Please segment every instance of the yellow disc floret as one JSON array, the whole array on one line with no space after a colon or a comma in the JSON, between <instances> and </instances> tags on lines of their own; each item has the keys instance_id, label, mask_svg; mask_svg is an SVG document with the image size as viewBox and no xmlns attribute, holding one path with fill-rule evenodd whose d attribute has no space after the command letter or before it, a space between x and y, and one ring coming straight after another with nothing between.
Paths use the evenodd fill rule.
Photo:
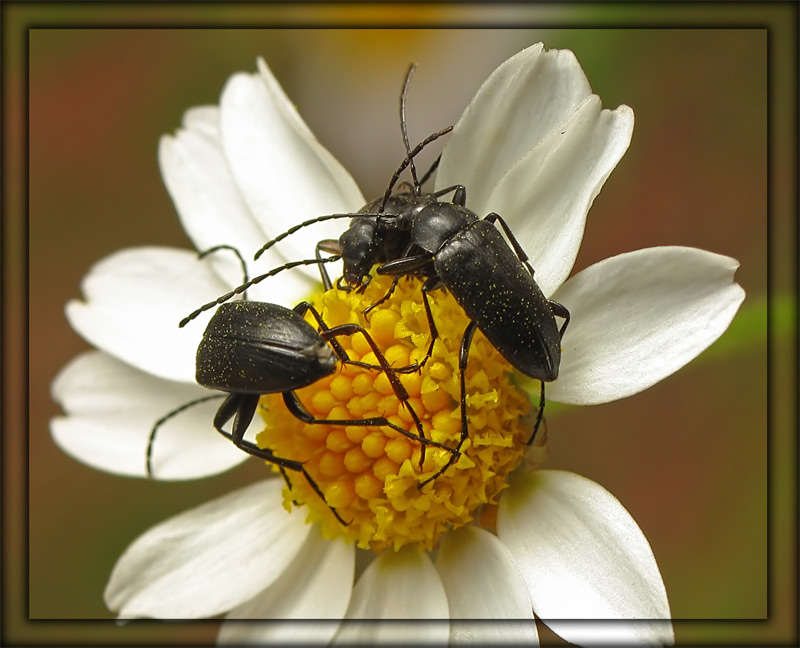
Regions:
<instances>
[{"instance_id":1,"label":"yellow disc floret","mask_svg":"<svg viewBox=\"0 0 800 648\"><path fill-rule=\"evenodd\" d=\"M308 412L317 419L352 420L380 417L411 433L412 439L387 426L305 424L288 412L279 393L262 397L260 409L266 425L257 438L259 445L272 451L276 456L300 461L324 496L324 502L301 473L285 471L292 488L284 488L285 506L305 505L308 521L319 522L326 537L344 536L367 550L398 549L409 542L431 550L442 533L467 524L497 503L508 475L523 459L531 433L529 398L511 381L512 368L479 332L473 340L465 376L468 437L462 442L459 352L463 333L468 321L462 309L448 292L439 289L429 294L434 320L439 333L431 356L420 370L396 374L409 397L401 402L385 372L340 362L336 373L296 392ZM311 300L328 327L357 322L369 332L392 368L401 368L423 360L432 340L417 278L402 278L391 296L364 316L363 311L386 295L391 285L391 277L374 277L364 292L333 289ZM335 337L352 360L379 366L377 357L362 334ZM420 438L410 407L421 421L425 441ZM460 445L460 453L430 444L426 440L454 449ZM329 507L333 507L346 524L338 521Z\"/></svg>"}]
</instances>

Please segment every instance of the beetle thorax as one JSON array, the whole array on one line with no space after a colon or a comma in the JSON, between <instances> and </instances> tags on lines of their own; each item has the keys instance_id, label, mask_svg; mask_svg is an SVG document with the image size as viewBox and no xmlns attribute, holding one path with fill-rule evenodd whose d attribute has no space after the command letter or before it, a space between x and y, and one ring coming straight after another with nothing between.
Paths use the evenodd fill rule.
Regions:
<instances>
[{"instance_id":1,"label":"beetle thorax","mask_svg":"<svg viewBox=\"0 0 800 648\"><path fill-rule=\"evenodd\" d=\"M429 205L419 212L412 225L411 242L416 248L433 254L447 241L467 226L471 222L478 220L477 215L465 208L448 203L437 203Z\"/></svg>"}]
</instances>

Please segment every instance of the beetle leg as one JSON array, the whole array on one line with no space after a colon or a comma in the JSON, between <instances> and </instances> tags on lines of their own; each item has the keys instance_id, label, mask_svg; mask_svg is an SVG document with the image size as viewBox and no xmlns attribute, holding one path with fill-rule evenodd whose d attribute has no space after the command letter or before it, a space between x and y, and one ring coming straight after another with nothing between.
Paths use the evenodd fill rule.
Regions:
<instances>
[{"instance_id":1,"label":"beetle leg","mask_svg":"<svg viewBox=\"0 0 800 648\"><path fill-rule=\"evenodd\" d=\"M549 305L554 314L565 319L565 321L559 331L559 338L563 339L564 334L568 324L570 320L570 313L568 309L559 303L551 300L547 300Z\"/></svg>"},{"instance_id":2,"label":"beetle leg","mask_svg":"<svg viewBox=\"0 0 800 648\"><path fill-rule=\"evenodd\" d=\"M312 477L307 472L301 462L275 456L269 449L263 448L243 438L245 432L254 415L259 399L258 394L237 394L233 393L228 396L221 406L214 420L215 427L222 435L230 439L238 448L251 455L271 463L277 465L289 489L292 490L292 485L285 471L286 469L302 473L311 487L321 498L339 521L346 527L349 523L344 521L335 509L328 504L323 493ZM227 432L221 427L226 423L235 416L233 433Z\"/></svg>"},{"instance_id":3,"label":"beetle leg","mask_svg":"<svg viewBox=\"0 0 800 648\"><path fill-rule=\"evenodd\" d=\"M362 311L366 319L369 312L384 302L391 297L394 292L399 281L402 275L395 275L392 284L386 294L377 301L372 304Z\"/></svg>"},{"instance_id":4,"label":"beetle leg","mask_svg":"<svg viewBox=\"0 0 800 648\"><path fill-rule=\"evenodd\" d=\"M360 287L356 288L356 292L360 294L364 292L371 281L373 277L369 274L366 274L363 278L362 276Z\"/></svg>"},{"instance_id":5,"label":"beetle leg","mask_svg":"<svg viewBox=\"0 0 800 648\"><path fill-rule=\"evenodd\" d=\"M507 238L511 244L517 256L520 260L527 268L532 276L534 275L534 271L528 260L528 256L513 234L511 230L501 216L496 213L490 213L482 219L492 223L499 222Z\"/></svg>"},{"instance_id":6,"label":"beetle leg","mask_svg":"<svg viewBox=\"0 0 800 648\"><path fill-rule=\"evenodd\" d=\"M329 339L333 336L340 335L353 335L357 333L361 333L372 349L380 365L381 369L386 375L390 382L396 397L410 413L414 421L415 426L419 432L419 439L427 442L421 422L416 412L408 403L409 396L407 391L398 378L396 372L392 369L378 345L363 327L354 323L350 323L331 328L322 333L324 339ZM425 443L420 446L420 468L422 467L425 457ZM341 362L348 364L354 363L345 355Z\"/></svg>"},{"instance_id":7,"label":"beetle leg","mask_svg":"<svg viewBox=\"0 0 800 648\"><path fill-rule=\"evenodd\" d=\"M461 433L461 437L458 448L459 450L463 443L468 437L468 420L466 408L466 372L470 347L473 339L474 334L477 329L477 323L471 320L463 334L459 357L460 394L461 400L460 404L461 422L462 426Z\"/></svg>"},{"instance_id":8,"label":"beetle leg","mask_svg":"<svg viewBox=\"0 0 800 648\"><path fill-rule=\"evenodd\" d=\"M433 261L433 256L428 253L420 255L403 257L392 261L388 261L377 267L376 272L382 275L405 275L414 274L415 271L422 270L425 266L432 265Z\"/></svg>"},{"instance_id":9,"label":"beetle leg","mask_svg":"<svg viewBox=\"0 0 800 648\"><path fill-rule=\"evenodd\" d=\"M214 419L214 426L221 434L233 442L235 446L249 454L276 464L279 468L285 482L291 491L292 485L285 471L286 467L296 470L296 467L286 466L277 461L273 461L274 455L268 449L263 449L248 441L244 440L244 435L255 413L259 399L257 395L231 393L220 407ZM222 428L230 419L235 417L232 434Z\"/></svg>"},{"instance_id":10,"label":"beetle leg","mask_svg":"<svg viewBox=\"0 0 800 648\"><path fill-rule=\"evenodd\" d=\"M304 301L296 305L293 310L302 317L308 312L313 316L324 339L331 344L336 354L342 362L346 362L369 368L381 369L382 368L364 363L358 363L355 361L350 361L345 351L334 335L326 334L331 328L325 323L320 314L310 303Z\"/></svg>"},{"instance_id":11,"label":"beetle leg","mask_svg":"<svg viewBox=\"0 0 800 648\"><path fill-rule=\"evenodd\" d=\"M231 393L227 397L218 410L214 418L213 423L215 429L235 443L236 441L233 435L224 430L223 426L234 417L238 413L240 406L240 402L244 395L243 394Z\"/></svg>"},{"instance_id":12,"label":"beetle leg","mask_svg":"<svg viewBox=\"0 0 800 648\"><path fill-rule=\"evenodd\" d=\"M337 241L332 239L326 239L318 242L315 248L315 256L319 263L319 268L323 287L326 292L332 289L333 284L328 273L321 256L322 251L328 252L332 252L336 254L340 254L340 249Z\"/></svg>"},{"instance_id":13,"label":"beetle leg","mask_svg":"<svg viewBox=\"0 0 800 648\"><path fill-rule=\"evenodd\" d=\"M327 253L332 254L341 254L341 247L338 240L334 239L325 239L318 242L316 247L320 250Z\"/></svg>"},{"instance_id":14,"label":"beetle leg","mask_svg":"<svg viewBox=\"0 0 800 648\"><path fill-rule=\"evenodd\" d=\"M543 420L545 405L545 381L540 381L541 388L540 391L540 401L536 420L534 425L534 429L529 439L526 443L530 446L536 438L539 428Z\"/></svg>"},{"instance_id":15,"label":"beetle leg","mask_svg":"<svg viewBox=\"0 0 800 648\"><path fill-rule=\"evenodd\" d=\"M240 251L235 246L224 244L214 246L199 253L199 258L202 259L210 254L224 249L233 251L239 259L243 274L244 281L245 285L249 279L246 263ZM243 291L242 297L245 301L247 297L246 291Z\"/></svg>"},{"instance_id":16,"label":"beetle leg","mask_svg":"<svg viewBox=\"0 0 800 648\"><path fill-rule=\"evenodd\" d=\"M402 272L394 275L394 278L392 284L386 294L378 300L362 311L366 319L368 313L376 307L389 299L394 292L399 281L402 276ZM411 248L411 243L409 242L403 250L399 258L407 258Z\"/></svg>"},{"instance_id":17,"label":"beetle leg","mask_svg":"<svg viewBox=\"0 0 800 648\"><path fill-rule=\"evenodd\" d=\"M464 185L453 185L439 190L430 194L432 197L438 198L448 193L453 192L453 197L450 203L459 206L464 207L466 202L466 190ZM438 158L437 160L437 166L438 164Z\"/></svg>"},{"instance_id":18,"label":"beetle leg","mask_svg":"<svg viewBox=\"0 0 800 648\"><path fill-rule=\"evenodd\" d=\"M326 336L325 333L329 331L330 327L326 324L318 311L308 302L303 301L298 304L292 309L302 317L307 313L311 313L317 324L323 338L331 344L336 354L342 361L349 360L347 355L343 348L333 335Z\"/></svg>"},{"instance_id":19,"label":"beetle leg","mask_svg":"<svg viewBox=\"0 0 800 648\"><path fill-rule=\"evenodd\" d=\"M430 177L438 167L441 159L441 153L434 161L431 166L419 182L419 188L421 189L422 185L423 185L428 181Z\"/></svg>"},{"instance_id":20,"label":"beetle leg","mask_svg":"<svg viewBox=\"0 0 800 648\"><path fill-rule=\"evenodd\" d=\"M258 405L259 396L255 394L240 394L238 401L238 406L233 425L232 438L235 444L240 447L244 439L244 434L252 421Z\"/></svg>"},{"instance_id":21,"label":"beetle leg","mask_svg":"<svg viewBox=\"0 0 800 648\"><path fill-rule=\"evenodd\" d=\"M303 317L307 311L311 313L317 323L323 338L330 343L339 359L344 363L369 369L384 370L384 365L377 365L351 360L336 338L337 335L351 335L360 330L367 335L363 328L356 324L345 324L332 329L326 324L317 310L309 302L300 302L293 310ZM419 369L420 365L416 362L405 367L395 368L389 368L396 373L410 373ZM381 352L375 343L369 337L368 341L376 352L376 358ZM350 327L358 327L353 329Z\"/></svg>"},{"instance_id":22,"label":"beetle leg","mask_svg":"<svg viewBox=\"0 0 800 648\"><path fill-rule=\"evenodd\" d=\"M377 417L362 419L316 419L307 410L294 392L288 392L283 394L285 404L292 415L307 424L318 424L365 427L388 427L408 438L421 443L421 455L424 455L424 446L433 446L444 450L458 458L460 452L444 444L418 436L389 421L384 417ZM418 421L417 413L409 406L412 416Z\"/></svg>"},{"instance_id":23,"label":"beetle leg","mask_svg":"<svg viewBox=\"0 0 800 648\"><path fill-rule=\"evenodd\" d=\"M343 284L344 277L339 276L335 283L337 290L346 292L350 292L353 288L347 284Z\"/></svg>"},{"instance_id":24,"label":"beetle leg","mask_svg":"<svg viewBox=\"0 0 800 648\"><path fill-rule=\"evenodd\" d=\"M466 379L465 377L470 347L474 334L477 329L477 325L474 321L470 321L463 333L459 356L460 401L461 433L461 437L455 449L455 453L450 458L447 464L443 467L434 475L422 482L418 484L419 488L443 474L457 459L462 445L469 435L466 396Z\"/></svg>"},{"instance_id":25,"label":"beetle leg","mask_svg":"<svg viewBox=\"0 0 800 648\"><path fill-rule=\"evenodd\" d=\"M414 270L419 270L432 263L433 257L429 254L420 255L402 258L385 263L377 268L377 274L403 275L412 274ZM423 284L421 289L428 322L431 333L431 342L424 358L418 365L423 366L431 356L438 333L432 313L427 293L432 290L440 288L443 284L438 275L432 273Z\"/></svg>"},{"instance_id":26,"label":"beetle leg","mask_svg":"<svg viewBox=\"0 0 800 648\"><path fill-rule=\"evenodd\" d=\"M424 366L431 356L434 348L435 342L439 335L435 323L429 301L428 292L441 287L442 283L438 276L431 276L422 284L421 291L424 305L431 335L431 341L425 356L419 365Z\"/></svg>"},{"instance_id":27,"label":"beetle leg","mask_svg":"<svg viewBox=\"0 0 800 648\"><path fill-rule=\"evenodd\" d=\"M428 292L439 288L443 285L441 279L435 274L428 277L421 287L422 296L428 322L431 333L431 341L425 356L422 361L417 364L421 367L424 366L432 354L435 342L438 337L438 331L436 327L429 301ZM430 262L431 256L427 254L413 257L408 257L394 261L385 263L377 268L378 274L385 274L400 275L409 274L408 270L415 270L425 265Z\"/></svg>"}]
</instances>

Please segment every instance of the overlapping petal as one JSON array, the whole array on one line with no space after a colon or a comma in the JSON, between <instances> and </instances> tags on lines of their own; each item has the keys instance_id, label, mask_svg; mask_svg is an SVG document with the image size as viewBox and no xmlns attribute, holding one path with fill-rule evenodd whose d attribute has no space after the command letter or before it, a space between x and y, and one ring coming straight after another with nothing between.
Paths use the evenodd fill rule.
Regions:
<instances>
[{"instance_id":1,"label":"overlapping petal","mask_svg":"<svg viewBox=\"0 0 800 648\"><path fill-rule=\"evenodd\" d=\"M250 276L285 263L286 258L270 250L257 262L253 261L254 254L268 238L251 213L234 180L223 152L219 132L219 107L204 107L190 110L185 114L183 127L173 136L162 136L159 147L159 163L166 186L175 205L182 224L198 251L204 251L219 245L231 245L243 255ZM279 282L267 282L254 286L249 293L252 299L268 300L285 305L293 305L297 295L308 293L312 285L308 276L293 271L284 275ZM241 263L231 251L215 253L210 260L212 265L230 289L244 282Z\"/></svg>"},{"instance_id":2,"label":"overlapping petal","mask_svg":"<svg viewBox=\"0 0 800 648\"><path fill-rule=\"evenodd\" d=\"M299 645L323 645L331 639L339 626L338 621L344 617L351 596L355 564L355 547L342 541L326 541L317 531L308 534L303 547L292 562L274 583L251 600L230 611L217 639L220 644ZM267 623L239 622L234 619L258 619L271 620ZM313 619L311 623L302 624L295 621ZM336 620L331 622L321 621L327 619Z\"/></svg>"},{"instance_id":3,"label":"overlapping petal","mask_svg":"<svg viewBox=\"0 0 800 648\"><path fill-rule=\"evenodd\" d=\"M501 500L498 516L498 537L511 552L527 587L536 615L569 642L603 643L582 632L580 625L559 620L590 619L614 619L613 636L601 637L616 645L635 643L671 644L673 640L669 606L663 582L647 540L631 516L613 496L594 482L574 474L560 471L542 470L520 476ZM640 624L639 620L657 622Z\"/></svg>"},{"instance_id":4,"label":"overlapping petal","mask_svg":"<svg viewBox=\"0 0 800 648\"><path fill-rule=\"evenodd\" d=\"M630 144L634 119L632 110L625 105L613 110L601 110L599 97L591 95L567 119L506 173L492 190L485 210L497 212L509 223L515 235L524 248L535 271L535 279L546 295L550 295L569 275L576 259L584 233L586 219L590 206Z\"/></svg>"},{"instance_id":5,"label":"overlapping petal","mask_svg":"<svg viewBox=\"0 0 800 648\"><path fill-rule=\"evenodd\" d=\"M81 284L85 301L72 300L67 304L66 313L71 326L94 346L141 370L162 378L194 384L196 351L210 314L203 315L183 329L177 327L180 320L199 306L229 290L206 261L198 261L197 253L169 248L143 247L122 250L105 258L92 267Z\"/></svg>"},{"instance_id":6,"label":"overlapping petal","mask_svg":"<svg viewBox=\"0 0 800 648\"><path fill-rule=\"evenodd\" d=\"M443 151L436 182L437 190L457 183L466 186L468 205L477 210L491 209L488 200L493 189L506 172L545 139L556 128L566 120L591 93L588 81L573 53L567 50L545 50L541 43L521 51L501 64L484 82L455 125L451 137Z\"/></svg>"},{"instance_id":7,"label":"overlapping petal","mask_svg":"<svg viewBox=\"0 0 800 648\"><path fill-rule=\"evenodd\" d=\"M333 645L441 645L446 643L449 634L447 597L439 575L427 554L409 546L397 552L384 552L369 565L356 583L347 612L346 619L333 639ZM376 619L422 620L416 623L363 621Z\"/></svg>"},{"instance_id":8,"label":"overlapping petal","mask_svg":"<svg viewBox=\"0 0 800 648\"><path fill-rule=\"evenodd\" d=\"M524 50L501 65L482 86L454 128L451 138L444 149L436 183L437 189L457 184L467 186L467 205L482 217L491 212L499 213L509 224L531 259L539 285L548 295L566 279L575 261L583 234L587 212L608 176L629 146L633 127L633 113L626 105L612 110L601 110L600 98L592 94L587 80L572 52L565 50L544 51L540 45Z\"/></svg>"},{"instance_id":9,"label":"overlapping petal","mask_svg":"<svg viewBox=\"0 0 800 648\"><path fill-rule=\"evenodd\" d=\"M78 356L62 369L52 385L53 397L61 405L67 416L52 419L51 430L55 441L66 453L91 466L114 474L145 477L147 448L154 423L187 403L214 393L199 386L160 379L132 367L102 352L92 351ZM236 448L213 428L212 421L220 400L215 400L192 407L167 421L158 431L152 457L153 477L161 480L198 478L219 473L241 463L248 456Z\"/></svg>"},{"instance_id":10,"label":"overlapping petal","mask_svg":"<svg viewBox=\"0 0 800 648\"><path fill-rule=\"evenodd\" d=\"M553 298L570 309L572 320L564 337L559 379L548 388L548 397L559 402L584 405L602 403L626 397L644 390L675 372L702 352L726 330L744 298L744 290L732 280L738 264L734 259L698 249L682 247L658 247L626 253L602 261L578 273L555 292Z\"/></svg>"},{"instance_id":11,"label":"overlapping petal","mask_svg":"<svg viewBox=\"0 0 800 648\"><path fill-rule=\"evenodd\" d=\"M507 548L493 534L474 526L467 526L445 537L436 560L436 566L446 591L451 623L451 643L458 645L538 645L538 635L533 617L533 609L524 583ZM491 621L482 623L464 623L464 619L481 619Z\"/></svg>"},{"instance_id":12,"label":"overlapping petal","mask_svg":"<svg viewBox=\"0 0 800 648\"><path fill-rule=\"evenodd\" d=\"M301 118L264 62L259 60L259 74L236 74L228 81L221 98L221 133L223 148L235 181L246 204L268 239L297 223L325 214L357 211L366 202L351 176L316 139ZM333 221L300 232L280 245L286 258L299 259L313 257L314 243L322 238L337 238L341 229L338 222Z\"/></svg>"},{"instance_id":13,"label":"overlapping petal","mask_svg":"<svg viewBox=\"0 0 800 648\"><path fill-rule=\"evenodd\" d=\"M105 593L106 604L122 618L148 617L167 618L199 618L219 615L249 600L279 578L297 554L311 528L305 521L301 511L287 516L280 493L283 483L278 477L251 485L176 516L152 528L136 540L123 554L115 566Z\"/></svg>"}]
</instances>

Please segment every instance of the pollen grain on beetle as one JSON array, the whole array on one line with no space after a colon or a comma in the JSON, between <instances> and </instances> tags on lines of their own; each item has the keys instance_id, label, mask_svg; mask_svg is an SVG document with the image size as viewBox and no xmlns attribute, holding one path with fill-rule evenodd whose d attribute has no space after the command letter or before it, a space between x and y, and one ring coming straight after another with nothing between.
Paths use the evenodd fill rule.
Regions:
<instances>
[{"instance_id":1,"label":"pollen grain on beetle","mask_svg":"<svg viewBox=\"0 0 800 648\"><path fill-rule=\"evenodd\" d=\"M293 489L284 488L284 506L305 505L308 522L319 521L326 538L344 536L366 550L398 549L409 543L431 550L442 533L482 518L482 508L495 506L508 476L523 458L531 432L530 402L526 394L514 386L508 362L478 333L472 346L466 373L466 399L470 433L456 462L421 488L417 485L439 473L452 457L448 451L427 444L420 470L421 443L386 427L307 425L287 412L279 393L261 397L261 411L266 427L257 435L258 444L282 457L301 461L330 504L349 525L343 526L305 480L288 474ZM310 300L330 327L349 322L359 322L377 342L392 367L401 368L424 359L430 342L430 329L420 295L420 279L403 277L391 297L364 316L362 311L385 295L391 284L391 277L374 277L364 292L333 289ZM462 334L469 320L448 292L439 289L428 295L439 335L431 357L419 371L397 374L409 395L408 403L420 417L426 438L455 449L461 437L459 354ZM315 417L340 420L382 417L417 436L413 418L394 392L384 372L343 364L338 372L296 392L304 405ZM376 366L376 357L362 335L338 338L350 358Z\"/></svg>"}]
</instances>

